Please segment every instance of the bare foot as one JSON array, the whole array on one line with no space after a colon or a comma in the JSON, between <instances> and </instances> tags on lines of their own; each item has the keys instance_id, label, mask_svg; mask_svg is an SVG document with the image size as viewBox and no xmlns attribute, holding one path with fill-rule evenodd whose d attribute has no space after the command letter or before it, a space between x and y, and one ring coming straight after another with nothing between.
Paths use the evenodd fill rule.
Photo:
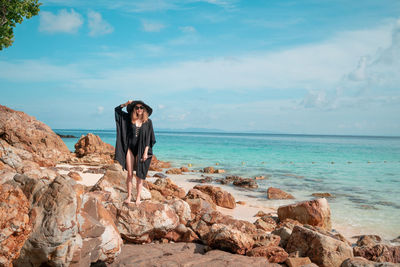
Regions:
<instances>
[{"instance_id":1,"label":"bare foot","mask_svg":"<svg viewBox=\"0 0 400 267\"><path fill-rule=\"evenodd\" d=\"M139 206L141 202L140 199L137 199L135 203L138 207Z\"/></svg>"},{"instance_id":2,"label":"bare foot","mask_svg":"<svg viewBox=\"0 0 400 267\"><path fill-rule=\"evenodd\" d=\"M126 198L128 199L125 199L123 203L127 204L132 203L130 198Z\"/></svg>"}]
</instances>

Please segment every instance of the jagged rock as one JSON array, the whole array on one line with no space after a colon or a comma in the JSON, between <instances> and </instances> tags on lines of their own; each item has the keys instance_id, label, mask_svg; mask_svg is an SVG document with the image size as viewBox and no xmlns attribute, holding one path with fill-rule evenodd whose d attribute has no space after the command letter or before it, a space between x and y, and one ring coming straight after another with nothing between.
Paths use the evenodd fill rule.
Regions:
<instances>
[{"instance_id":1,"label":"jagged rock","mask_svg":"<svg viewBox=\"0 0 400 267\"><path fill-rule=\"evenodd\" d=\"M280 242L280 237L276 235L268 233L267 232L257 228L256 233L252 234L253 240L255 241L253 247L264 246L278 246Z\"/></svg>"},{"instance_id":2,"label":"jagged rock","mask_svg":"<svg viewBox=\"0 0 400 267\"><path fill-rule=\"evenodd\" d=\"M280 263L285 262L288 257L288 253L285 250L278 246L261 246L252 249L246 254L247 256L258 257L263 257L267 258L270 263Z\"/></svg>"},{"instance_id":3,"label":"jagged rock","mask_svg":"<svg viewBox=\"0 0 400 267\"><path fill-rule=\"evenodd\" d=\"M255 189L258 188L258 184L257 183L254 179L248 178L243 178L239 180L233 182L233 185L245 188Z\"/></svg>"},{"instance_id":4,"label":"jagged rock","mask_svg":"<svg viewBox=\"0 0 400 267\"><path fill-rule=\"evenodd\" d=\"M212 199L209 195L197 189L193 188L191 189L190 189L184 198L185 202L188 199L194 199L199 198L204 200L209 203L212 207L214 209L216 209L216 205Z\"/></svg>"},{"instance_id":5,"label":"jagged rock","mask_svg":"<svg viewBox=\"0 0 400 267\"><path fill-rule=\"evenodd\" d=\"M254 222L254 225L259 229L261 229L270 232L274 230L276 226L276 222L275 221L271 219L270 223L267 222L260 218Z\"/></svg>"},{"instance_id":6,"label":"jagged rock","mask_svg":"<svg viewBox=\"0 0 400 267\"><path fill-rule=\"evenodd\" d=\"M149 169L151 171L162 171L163 168L170 168L171 166L172 165L168 162L166 162L158 160L156 156L154 155L153 154L151 161Z\"/></svg>"},{"instance_id":7,"label":"jagged rock","mask_svg":"<svg viewBox=\"0 0 400 267\"><path fill-rule=\"evenodd\" d=\"M185 199L185 201L189 204L191 211L191 216L192 220L197 220L201 217L206 213L212 212L212 211L216 209L212 207L214 206L209 202L201 198L197 198L191 199Z\"/></svg>"},{"instance_id":8,"label":"jagged rock","mask_svg":"<svg viewBox=\"0 0 400 267\"><path fill-rule=\"evenodd\" d=\"M12 266L12 261L18 258L22 247L32 230L32 223L29 218L29 203L26 197L20 188L7 184L0 184L0 262L0 266Z\"/></svg>"},{"instance_id":9,"label":"jagged rock","mask_svg":"<svg viewBox=\"0 0 400 267\"><path fill-rule=\"evenodd\" d=\"M165 172L168 174L182 174L182 170L177 168L173 168L168 170Z\"/></svg>"},{"instance_id":10,"label":"jagged rock","mask_svg":"<svg viewBox=\"0 0 400 267\"><path fill-rule=\"evenodd\" d=\"M216 170L212 167L205 167L203 170L204 173L214 173L215 171Z\"/></svg>"},{"instance_id":11,"label":"jagged rock","mask_svg":"<svg viewBox=\"0 0 400 267\"><path fill-rule=\"evenodd\" d=\"M319 199L315 199L315 200L299 202L294 204L283 206L278 207L278 215L280 222L288 218L296 220L304 224L308 224L313 226L317 226L325 229L329 231L331 227L330 208L326 199L323 198Z\"/></svg>"},{"instance_id":12,"label":"jagged rock","mask_svg":"<svg viewBox=\"0 0 400 267\"><path fill-rule=\"evenodd\" d=\"M387 244L381 243L381 238L378 236L374 236L368 235L366 236L362 236L358 239L357 244L353 249L354 256L359 256L375 262L385 262L400 263L400 246L394 246Z\"/></svg>"},{"instance_id":13,"label":"jagged rock","mask_svg":"<svg viewBox=\"0 0 400 267\"><path fill-rule=\"evenodd\" d=\"M178 216L179 218L179 222L184 225L186 225L191 218L191 211L190 206L188 203L181 199L175 198L176 199L167 200L166 202L175 212Z\"/></svg>"},{"instance_id":14,"label":"jagged rock","mask_svg":"<svg viewBox=\"0 0 400 267\"><path fill-rule=\"evenodd\" d=\"M62 140L50 127L23 112L14 110L0 104L0 135L1 147L5 149L1 156L1 161L15 169L21 160L29 160L35 162L43 167L55 166L60 161L68 159L70 152L65 144ZM10 156L9 151L13 153ZM12 152L10 147L13 147Z\"/></svg>"},{"instance_id":15,"label":"jagged rock","mask_svg":"<svg viewBox=\"0 0 400 267\"><path fill-rule=\"evenodd\" d=\"M294 196L288 193L287 193L280 189L279 188L269 187L267 190L267 198L270 199L294 199Z\"/></svg>"},{"instance_id":16,"label":"jagged rock","mask_svg":"<svg viewBox=\"0 0 400 267\"><path fill-rule=\"evenodd\" d=\"M307 257L298 257L296 258L290 257L289 256L285 262L288 267L301 267L305 265L310 264L312 263L310 259Z\"/></svg>"},{"instance_id":17,"label":"jagged rock","mask_svg":"<svg viewBox=\"0 0 400 267\"><path fill-rule=\"evenodd\" d=\"M98 154L113 155L115 151L115 148L111 145L103 142L100 137L89 132L86 136L82 135L75 145L75 152L78 157L83 157L90 154Z\"/></svg>"},{"instance_id":18,"label":"jagged rock","mask_svg":"<svg viewBox=\"0 0 400 267\"><path fill-rule=\"evenodd\" d=\"M199 190L209 195L215 204L219 206L232 209L236 207L236 203L234 198L233 195L226 191L221 189L220 187L217 187L209 185L197 185L193 188Z\"/></svg>"},{"instance_id":19,"label":"jagged rock","mask_svg":"<svg viewBox=\"0 0 400 267\"><path fill-rule=\"evenodd\" d=\"M71 171L72 172L70 172L66 175L70 177L76 181L82 181L82 178L79 173Z\"/></svg>"},{"instance_id":20,"label":"jagged rock","mask_svg":"<svg viewBox=\"0 0 400 267\"><path fill-rule=\"evenodd\" d=\"M280 241L279 246L285 248L289 239L291 234L292 234L292 229L285 227L278 227L270 233L276 235L280 237Z\"/></svg>"},{"instance_id":21,"label":"jagged rock","mask_svg":"<svg viewBox=\"0 0 400 267\"><path fill-rule=\"evenodd\" d=\"M229 225L221 224L216 223L211 226L210 231L207 235L205 239L202 240L211 247L216 248L238 254L244 254L252 248L254 241L251 236L236 229Z\"/></svg>"},{"instance_id":22,"label":"jagged rock","mask_svg":"<svg viewBox=\"0 0 400 267\"><path fill-rule=\"evenodd\" d=\"M78 224L76 216L77 208L77 198L74 190L71 184L72 180L62 176L57 176L41 194L34 199L30 215L33 222L33 229L28 239L24 244L21 250L20 257L13 262L14 266L39 266L42 264L47 265L68 266L72 259L74 251L80 246L81 239L78 233Z\"/></svg>"},{"instance_id":23,"label":"jagged rock","mask_svg":"<svg viewBox=\"0 0 400 267\"><path fill-rule=\"evenodd\" d=\"M286 246L286 251L290 253L298 251L300 257L309 257L311 261L319 266L325 267L336 266L340 266L344 260L353 256L352 248L346 243L307 228L299 226L295 226Z\"/></svg>"},{"instance_id":24,"label":"jagged rock","mask_svg":"<svg viewBox=\"0 0 400 267\"><path fill-rule=\"evenodd\" d=\"M149 182L146 183L146 187L147 186L149 190L156 190L160 192L162 196L163 196L167 199L171 199L175 197L179 198L183 198L186 194L185 190L182 188L176 185L171 179L167 178L159 178L153 184Z\"/></svg>"},{"instance_id":25,"label":"jagged rock","mask_svg":"<svg viewBox=\"0 0 400 267\"><path fill-rule=\"evenodd\" d=\"M124 205L121 209L118 209L117 218L117 227L122 237L129 242L136 243L150 242L155 239L163 238L167 233L174 230L179 224L179 217L171 207L167 204L150 201L143 201L138 207L133 204Z\"/></svg>"},{"instance_id":26,"label":"jagged rock","mask_svg":"<svg viewBox=\"0 0 400 267\"><path fill-rule=\"evenodd\" d=\"M386 262L379 262L370 261L362 257L353 257L355 258L350 258L345 260L341 265L341 267L394 267L399 265L397 264Z\"/></svg>"},{"instance_id":27,"label":"jagged rock","mask_svg":"<svg viewBox=\"0 0 400 267\"><path fill-rule=\"evenodd\" d=\"M124 245L121 255L119 257L110 267L122 266L184 266L199 267L208 266L212 267L223 266L232 266L236 267L241 266L264 267L279 267L279 264L268 263L267 259L259 257L249 257L218 250L208 250L209 247L201 244L179 242L181 243L157 244L150 244L138 245L130 244Z\"/></svg>"}]
</instances>

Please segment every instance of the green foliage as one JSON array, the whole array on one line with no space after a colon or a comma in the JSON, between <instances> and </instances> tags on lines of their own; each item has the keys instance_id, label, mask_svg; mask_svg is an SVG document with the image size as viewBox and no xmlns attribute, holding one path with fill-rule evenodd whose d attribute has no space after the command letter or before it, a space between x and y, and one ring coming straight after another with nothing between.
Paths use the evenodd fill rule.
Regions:
<instances>
[{"instance_id":1,"label":"green foliage","mask_svg":"<svg viewBox=\"0 0 400 267\"><path fill-rule=\"evenodd\" d=\"M41 3L38 3L38 0L0 0L0 51L4 48L8 47L13 44L14 39L14 35L13 30L17 23L21 23L25 17L28 19L38 14Z\"/></svg>"}]
</instances>

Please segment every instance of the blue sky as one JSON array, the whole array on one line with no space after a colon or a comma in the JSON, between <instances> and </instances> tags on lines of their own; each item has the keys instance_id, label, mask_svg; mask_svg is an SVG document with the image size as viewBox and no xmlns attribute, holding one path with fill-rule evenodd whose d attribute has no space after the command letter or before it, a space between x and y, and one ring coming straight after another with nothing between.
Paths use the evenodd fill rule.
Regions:
<instances>
[{"instance_id":1,"label":"blue sky","mask_svg":"<svg viewBox=\"0 0 400 267\"><path fill-rule=\"evenodd\" d=\"M0 76L1 104L27 113L55 128L111 129L115 127L113 107L130 99L141 99L154 108L152 119L156 128L211 128L229 131L256 131L294 133L325 134L400 135L400 1L379 0L347 1L271 1L207 0L84 1L48 0L42 1L41 14L16 26L14 45L0 52Z\"/></svg>"}]
</instances>

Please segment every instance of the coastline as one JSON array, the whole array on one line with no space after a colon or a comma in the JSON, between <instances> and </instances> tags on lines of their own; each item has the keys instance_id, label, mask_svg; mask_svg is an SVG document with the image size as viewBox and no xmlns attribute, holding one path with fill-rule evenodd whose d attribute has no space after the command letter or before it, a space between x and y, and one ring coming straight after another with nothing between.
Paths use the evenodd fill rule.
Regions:
<instances>
[{"instance_id":1,"label":"coastline","mask_svg":"<svg viewBox=\"0 0 400 267\"><path fill-rule=\"evenodd\" d=\"M230 209L218 206L216 206L216 210L226 215L229 215L236 219L243 220L253 223L259 218L254 215L260 211L273 214L277 216L277 207L282 205L291 204L299 201L295 199L285 200L273 200L274 205L271 205L271 200L266 199L266 191L259 192L249 189L228 185L213 182L209 183L201 183L191 180L204 178L204 176L210 176L214 179L224 177L228 173L220 174L205 174L201 172L184 172L181 174L166 174L167 169L163 169L162 171L149 171L146 180L154 183L158 178L152 176L157 173L163 173L177 185L185 190L185 194L196 185L203 184L201 185L208 184L220 187L234 196L236 202L243 201L243 204L237 204L234 209ZM358 239L354 236L369 234L380 234L378 233L371 233L366 229L362 227L354 227L342 224L338 224L335 222L335 218L331 217L332 221L332 228L344 236L348 240L353 243ZM81 164L77 165L67 164L57 164L56 167L82 167L83 171L76 171L82 177L82 181L76 181L79 183L88 186L92 186L104 175L102 174L85 173L84 170L95 167ZM70 171L59 170L60 174L66 174Z\"/></svg>"}]
</instances>

